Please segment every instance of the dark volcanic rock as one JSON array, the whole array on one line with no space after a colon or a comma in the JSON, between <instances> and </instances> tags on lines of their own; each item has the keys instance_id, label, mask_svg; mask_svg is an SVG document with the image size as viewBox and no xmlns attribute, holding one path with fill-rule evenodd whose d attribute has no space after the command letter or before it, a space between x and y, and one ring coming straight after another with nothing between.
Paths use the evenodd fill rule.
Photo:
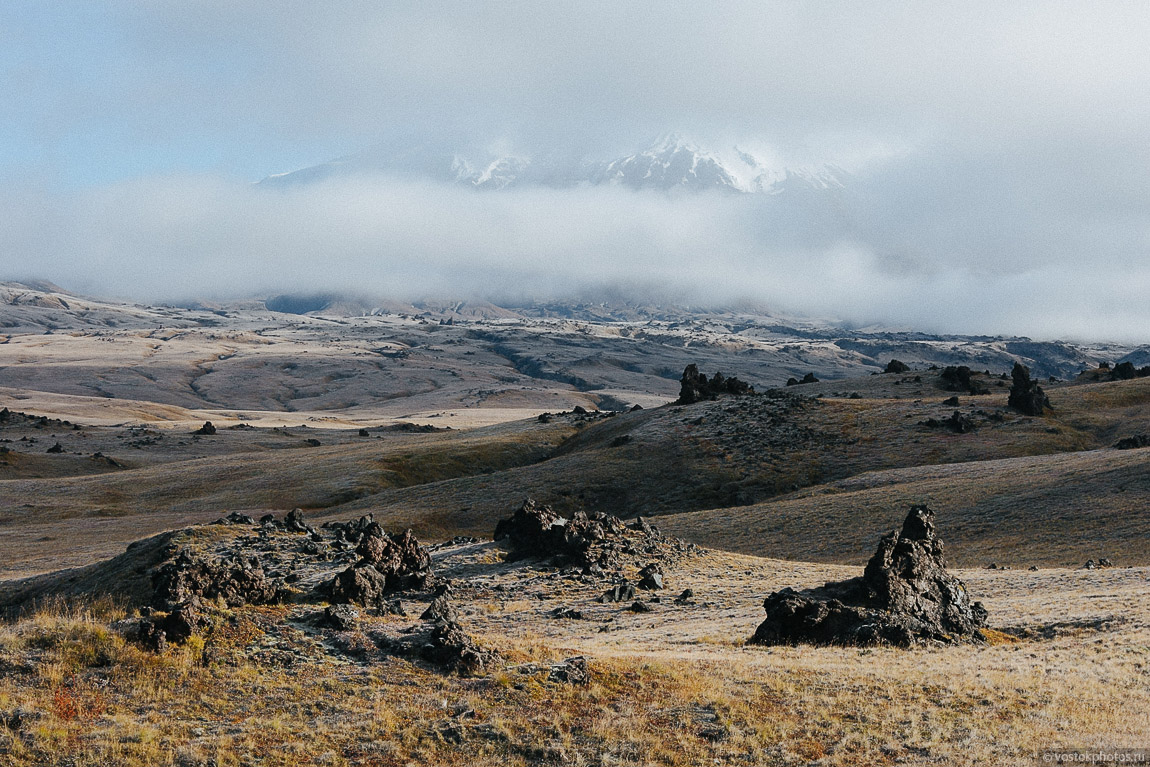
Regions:
<instances>
[{"instance_id":1,"label":"dark volcanic rock","mask_svg":"<svg viewBox=\"0 0 1150 767\"><path fill-rule=\"evenodd\" d=\"M973 372L968 366L946 366L939 375L940 385L944 390L965 392L975 395L987 394L989 390L983 383L973 378Z\"/></svg>"},{"instance_id":2,"label":"dark volcanic rock","mask_svg":"<svg viewBox=\"0 0 1150 767\"><path fill-rule=\"evenodd\" d=\"M211 421L206 421L200 428L192 433L194 435L206 435L208 436L216 434L216 428Z\"/></svg>"},{"instance_id":3,"label":"dark volcanic rock","mask_svg":"<svg viewBox=\"0 0 1150 767\"><path fill-rule=\"evenodd\" d=\"M456 621L438 623L431 633L430 640L421 653L423 658L446 671L469 676L481 673L490 665L497 656L494 652L482 648L468 635Z\"/></svg>"},{"instance_id":4,"label":"dark volcanic rock","mask_svg":"<svg viewBox=\"0 0 1150 767\"><path fill-rule=\"evenodd\" d=\"M566 659L562 662L551 667L547 681L576 685L587 685L590 681L590 671L588 663L583 655Z\"/></svg>"},{"instance_id":5,"label":"dark volcanic rock","mask_svg":"<svg viewBox=\"0 0 1150 767\"><path fill-rule=\"evenodd\" d=\"M282 595L282 582L267 577L257 557L235 556L225 560L213 560L195 555L183 548L174 560L160 567L153 575L153 604L162 609L171 609L196 597L212 600L221 599L230 607L252 604L265 604L279 601Z\"/></svg>"},{"instance_id":6,"label":"dark volcanic rock","mask_svg":"<svg viewBox=\"0 0 1150 767\"><path fill-rule=\"evenodd\" d=\"M972 417L963 414L957 410L949 417L940 421L940 420L932 418L922 421L921 424L932 428L944 428L955 433L962 434L968 433L974 430L976 425Z\"/></svg>"},{"instance_id":7,"label":"dark volcanic rock","mask_svg":"<svg viewBox=\"0 0 1150 767\"><path fill-rule=\"evenodd\" d=\"M338 604L328 606L324 611L324 621L333 628L340 631L349 631L353 630L357 627L360 615L358 611L353 607L347 604Z\"/></svg>"},{"instance_id":8,"label":"dark volcanic rock","mask_svg":"<svg viewBox=\"0 0 1150 767\"><path fill-rule=\"evenodd\" d=\"M722 394L738 395L753 394L754 390L750 385L735 377L727 378L717 371L709 381L705 374L701 374L696 364L689 364L685 369L681 379L681 388L679 397L675 404L684 405L706 400L714 400Z\"/></svg>"},{"instance_id":9,"label":"dark volcanic rock","mask_svg":"<svg viewBox=\"0 0 1150 767\"><path fill-rule=\"evenodd\" d=\"M429 556L409 529L399 535L386 533L377 523L371 523L361 537L355 552L361 557L361 564L370 564L387 578L388 590L395 590L426 587L431 578L432 563Z\"/></svg>"},{"instance_id":10,"label":"dark volcanic rock","mask_svg":"<svg viewBox=\"0 0 1150 767\"><path fill-rule=\"evenodd\" d=\"M639 572L639 577L638 588L646 590L659 590L664 588L664 572L660 565L656 563L650 563Z\"/></svg>"},{"instance_id":11,"label":"dark volcanic rock","mask_svg":"<svg viewBox=\"0 0 1150 767\"><path fill-rule=\"evenodd\" d=\"M444 593L434 598L425 611L421 615L419 619L438 623L443 622L457 622L459 618L458 612L451 603L448 593Z\"/></svg>"},{"instance_id":12,"label":"dark volcanic rock","mask_svg":"<svg viewBox=\"0 0 1150 767\"><path fill-rule=\"evenodd\" d=\"M891 373L898 374L909 372L910 369L908 365L896 359L892 359L887 365L884 370L884 373L891 374Z\"/></svg>"},{"instance_id":13,"label":"dark volcanic rock","mask_svg":"<svg viewBox=\"0 0 1150 767\"><path fill-rule=\"evenodd\" d=\"M599 513L590 515L579 511L568 520L555 512L549 507L537 505L532 499L528 499L511 517L498 523L493 536L495 540L508 539L511 545L510 560L530 557L557 557L580 566L605 565L600 554L592 552L593 545L624 533L625 525L616 517Z\"/></svg>"},{"instance_id":14,"label":"dark volcanic rock","mask_svg":"<svg viewBox=\"0 0 1150 767\"><path fill-rule=\"evenodd\" d=\"M1050 402L1043 390L1037 382L1030 379L1029 369L1020 363L1015 363L1011 375L1013 380L1013 384L1009 392L1008 405L1024 415L1041 416L1045 409L1051 408Z\"/></svg>"},{"instance_id":15,"label":"dark volcanic rock","mask_svg":"<svg viewBox=\"0 0 1150 767\"><path fill-rule=\"evenodd\" d=\"M331 600L336 603L355 603L367 606L373 606L382 603L388 592L386 577L371 565L359 563L348 568L336 575L330 585Z\"/></svg>"},{"instance_id":16,"label":"dark volcanic rock","mask_svg":"<svg viewBox=\"0 0 1150 767\"><path fill-rule=\"evenodd\" d=\"M601 594L597 601L604 603L613 602L623 602L635 599L636 594L635 585L625 581L614 586Z\"/></svg>"},{"instance_id":17,"label":"dark volcanic rock","mask_svg":"<svg viewBox=\"0 0 1150 767\"><path fill-rule=\"evenodd\" d=\"M947 642L984 639L980 629L986 625L987 612L979 602L972 603L962 582L945 571L942 543L935 536L933 512L923 505L911 508L901 530L885 536L860 577L799 592L789 588L770 594L763 604L768 615L750 641L759 644L793 644L800 643L857 645L886 644L908 646L924 640Z\"/></svg>"},{"instance_id":18,"label":"dark volcanic rock","mask_svg":"<svg viewBox=\"0 0 1150 767\"><path fill-rule=\"evenodd\" d=\"M1134 449L1150 447L1150 435L1142 434L1139 434L1120 439L1113 446L1118 449Z\"/></svg>"},{"instance_id":19,"label":"dark volcanic rock","mask_svg":"<svg viewBox=\"0 0 1150 767\"><path fill-rule=\"evenodd\" d=\"M284 529L290 532L310 532L310 528L304 520L301 508L293 508L286 516L284 520Z\"/></svg>"},{"instance_id":20,"label":"dark volcanic rock","mask_svg":"<svg viewBox=\"0 0 1150 767\"><path fill-rule=\"evenodd\" d=\"M380 605L385 596L395 591L426 587L432 578L430 557L409 530L399 535L388 534L376 523L370 521L360 537L356 552L361 558L358 562L337 575L331 583L331 596L333 602L353 602L366 605Z\"/></svg>"}]
</instances>

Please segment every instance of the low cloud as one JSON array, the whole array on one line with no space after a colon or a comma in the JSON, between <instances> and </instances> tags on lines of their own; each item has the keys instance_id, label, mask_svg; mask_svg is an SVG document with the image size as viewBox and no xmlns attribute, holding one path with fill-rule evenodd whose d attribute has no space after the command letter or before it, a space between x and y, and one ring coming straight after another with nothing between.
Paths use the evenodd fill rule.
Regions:
<instances>
[{"instance_id":1,"label":"low cloud","mask_svg":"<svg viewBox=\"0 0 1150 767\"><path fill-rule=\"evenodd\" d=\"M1150 244L1150 215L1124 204L1081 209L1075 219L1056 226L1062 200L1038 200L1002 184L983 192L988 177L969 172L944 184L950 166L924 165L921 159L860 182L842 196L815 206L780 196L709 194L674 196L616 188L514 189L485 193L451 185L384 177L365 177L274 191L209 176L165 177L65 193L8 195L6 224L0 231L0 271L11 277L45 277L78 291L146 300L240 297L288 292L341 291L407 299L431 296L525 300L604 294L713 305L750 301L784 312L941 332L1031 335L1037 338L1144 340L1144 298L1150 288L1150 263L1131 256Z\"/></svg>"}]
</instances>

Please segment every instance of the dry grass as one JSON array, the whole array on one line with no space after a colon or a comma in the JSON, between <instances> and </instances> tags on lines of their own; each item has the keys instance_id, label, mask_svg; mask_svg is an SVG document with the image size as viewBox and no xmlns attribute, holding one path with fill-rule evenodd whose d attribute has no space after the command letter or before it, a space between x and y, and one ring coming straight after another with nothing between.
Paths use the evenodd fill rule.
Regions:
<instances>
[{"instance_id":1,"label":"dry grass","mask_svg":"<svg viewBox=\"0 0 1150 767\"><path fill-rule=\"evenodd\" d=\"M479 679L447 677L378 653L364 637L362 655L341 654L285 620L294 608L242 608L202 639L160 655L140 651L107 628L122 612L107 604L80 608L58 604L0 630L0 713L24 712L22 726L0 729L2 763L14 765L407 765L560 765L834 764L1028 764L1037 750L1053 747L1139 746L1150 726L1150 649L1144 571L995 572L967 579L973 591L986 595L993 616L1014 625L1040 627L1065 617L1049 639L1018 639L1004 633L988 645L915 649L751 648L738 642L746 627L712 614L708 633L669 648L657 638L675 620L671 612L642 617L658 624L621 644L607 644L584 623L530 619L530 607L513 606L520 632L511 637L477 627L483 642L502 649L505 663ZM547 664L577 652L590 656L594 681L583 688L547 681ZM707 567L750 568L768 578L780 565L750 558L706 559ZM1091 627L1083 617L1105 618L1121 607L1125 618ZM284 649L298 650L290 665L283 665Z\"/></svg>"}]
</instances>

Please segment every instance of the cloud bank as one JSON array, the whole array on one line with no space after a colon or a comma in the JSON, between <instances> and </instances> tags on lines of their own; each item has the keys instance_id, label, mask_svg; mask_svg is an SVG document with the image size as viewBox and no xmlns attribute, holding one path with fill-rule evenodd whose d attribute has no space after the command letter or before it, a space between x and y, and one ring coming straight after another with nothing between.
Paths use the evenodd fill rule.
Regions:
<instances>
[{"instance_id":1,"label":"cloud bank","mask_svg":"<svg viewBox=\"0 0 1150 767\"><path fill-rule=\"evenodd\" d=\"M51 4L15 2L0 10L0 112L16 117L0 125L0 277L42 276L76 289L148 299L321 289L369 291L399 297L427 295L551 297L608 287L712 303L749 299L789 311L942 331L1147 341L1143 309L1150 282L1150 76L1150 6L1140 2L800 3L718 0L705 6L644 2L334 2L190 0L179 4L63 1ZM266 194L248 182L375 145L402 148L500 144L529 154L555 148L610 156L672 129L718 143L760 139L796 154L878 156L837 203L812 209L785 200L715 195L671 197L613 189L515 190L485 195L408 178L364 178Z\"/></svg>"}]
</instances>

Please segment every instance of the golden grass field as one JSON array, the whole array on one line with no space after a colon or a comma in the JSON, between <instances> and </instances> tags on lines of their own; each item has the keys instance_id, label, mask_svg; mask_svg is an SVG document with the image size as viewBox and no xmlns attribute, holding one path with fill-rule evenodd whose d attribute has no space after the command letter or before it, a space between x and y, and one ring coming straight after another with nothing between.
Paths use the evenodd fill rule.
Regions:
<instances>
[{"instance_id":1,"label":"golden grass field","mask_svg":"<svg viewBox=\"0 0 1150 767\"><path fill-rule=\"evenodd\" d=\"M423 317L274 319L266 313L114 307L73 301L72 326L0 337L0 403L13 413L0 432L0 605L10 617L0 626L0 765L712 765L937 765L1034 764L1043 749L1150 748L1150 449L1114 450L1118 438L1150 433L1150 378L1108 382L1103 370L1045 385L1054 409L1040 418L1009 411L999 372L979 376L991 392L950 403L934 369L831 380L747 398L669 406L678 387L649 355L655 337L735 373L740 359L786 378L801 359L861 373L859 358L823 342L798 347L723 327L493 320L441 327ZM482 540L435 551L435 571L457 583L462 620L479 643L500 653L497 665L474 678L447 675L380 650L372 636L414 627L415 618L370 613L353 632L316 629L314 602L218 609L219 620L208 633L156 654L126 640L112 625L138 611L157 541L123 552L132 541L214 520L232 511L280 515L297 506L313 524L371 513L390 531L410 527L426 543L466 534ZM744 644L763 617L763 597L784 586L803 588L856 575L879 541L918 502L933 507L950 563L991 615L988 643L911 648L757 647ZM503 545L489 542L495 525L529 495L565 513L582 510L649 517L665 532L704 547L667 570L668 589L648 614L594 601L602 587L563 577L540 562L505 563ZM586 687L548 680L550 666L578 654L588 657L592 679ZM174 535L183 543L227 538L233 528L204 526ZM968 434L925 425L957 410L975 420ZM582 621L551 618L556 607L578 608ZM596 412L608 400L646 409ZM1106 557L1114 567L1083 570L1086 560ZM671 602L686 587L696 592L693 604ZM534 333L545 352L525 360ZM37 303L36 323L58 309ZM192 435L208 419L217 433Z\"/></svg>"}]
</instances>

